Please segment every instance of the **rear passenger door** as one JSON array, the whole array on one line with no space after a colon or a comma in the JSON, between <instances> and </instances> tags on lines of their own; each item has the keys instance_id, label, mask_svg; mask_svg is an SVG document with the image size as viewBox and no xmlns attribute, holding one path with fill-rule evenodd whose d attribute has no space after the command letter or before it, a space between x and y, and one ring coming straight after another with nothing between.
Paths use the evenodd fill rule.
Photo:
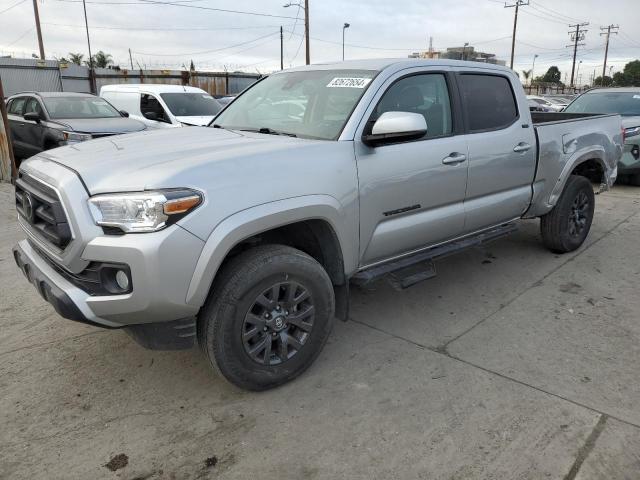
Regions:
<instances>
[{"instance_id":1,"label":"rear passenger door","mask_svg":"<svg viewBox=\"0 0 640 480\"><path fill-rule=\"evenodd\" d=\"M532 193L532 184L536 166L536 147L533 126L529 124L529 116L519 105L508 73L483 73L460 70L457 75L465 121L466 136L468 147L468 177L465 201L465 231L469 233L520 217L528 208Z\"/></svg>"}]
</instances>

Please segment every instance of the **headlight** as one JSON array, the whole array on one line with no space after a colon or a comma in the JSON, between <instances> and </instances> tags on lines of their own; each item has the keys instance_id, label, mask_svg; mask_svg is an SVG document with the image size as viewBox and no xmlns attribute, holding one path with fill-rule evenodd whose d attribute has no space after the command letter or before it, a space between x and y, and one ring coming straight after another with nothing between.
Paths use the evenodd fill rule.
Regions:
<instances>
[{"instance_id":1,"label":"headlight","mask_svg":"<svg viewBox=\"0 0 640 480\"><path fill-rule=\"evenodd\" d=\"M80 133L67 131L62 131L63 138L66 142L71 143L86 141L93 139L91 134Z\"/></svg>"},{"instance_id":2,"label":"headlight","mask_svg":"<svg viewBox=\"0 0 640 480\"><path fill-rule=\"evenodd\" d=\"M640 126L636 126L636 127L625 128L625 138L628 138L633 136L640 135Z\"/></svg>"},{"instance_id":3,"label":"headlight","mask_svg":"<svg viewBox=\"0 0 640 480\"><path fill-rule=\"evenodd\" d=\"M89 205L96 224L100 226L117 228L126 233L141 233L158 231L175 222L186 215L202 203L202 195L194 190L181 189L179 190L169 190L97 195L89 199Z\"/></svg>"}]
</instances>

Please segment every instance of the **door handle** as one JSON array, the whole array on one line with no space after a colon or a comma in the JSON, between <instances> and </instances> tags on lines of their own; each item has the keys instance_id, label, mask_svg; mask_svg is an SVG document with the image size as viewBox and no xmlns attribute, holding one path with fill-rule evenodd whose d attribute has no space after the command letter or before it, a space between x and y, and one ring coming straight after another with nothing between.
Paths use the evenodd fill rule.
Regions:
<instances>
[{"instance_id":1,"label":"door handle","mask_svg":"<svg viewBox=\"0 0 640 480\"><path fill-rule=\"evenodd\" d=\"M448 156L443 159L442 162L445 165L456 165L465 161L466 159L466 155L460 153L454 152Z\"/></svg>"},{"instance_id":2,"label":"door handle","mask_svg":"<svg viewBox=\"0 0 640 480\"><path fill-rule=\"evenodd\" d=\"M513 151L519 153L528 151L531 147L531 145L524 142L521 142L513 148Z\"/></svg>"}]
</instances>

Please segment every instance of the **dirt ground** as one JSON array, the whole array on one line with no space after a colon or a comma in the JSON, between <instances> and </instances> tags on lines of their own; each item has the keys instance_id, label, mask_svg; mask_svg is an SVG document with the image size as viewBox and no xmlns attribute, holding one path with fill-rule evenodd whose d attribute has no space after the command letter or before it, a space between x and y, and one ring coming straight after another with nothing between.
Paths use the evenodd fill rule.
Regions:
<instances>
[{"instance_id":1,"label":"dirt ground","mask_svg":"<svg viewBox=\"0 0 640 480\"><path fill-rule=\"evenodd\" d=\"M284 387L260 394L243 392L216 376L199 351L154 352L141 349L122 332L103 330L61 319L31 288L13 262L11 246L22 237L16 224L11 185L0 186L0 479L237 479L260 478L303 479L483 479L638 480L640 474L640 188L622 187L598 196L595 222L586 245L572 255L551 255L541 246L537 221L522 222L513 236L437 262L438 276L399 293L383 280L365 289L353 289L351 321L337 325L324 352L306 374Z\"/></svg>"}]
</instances>

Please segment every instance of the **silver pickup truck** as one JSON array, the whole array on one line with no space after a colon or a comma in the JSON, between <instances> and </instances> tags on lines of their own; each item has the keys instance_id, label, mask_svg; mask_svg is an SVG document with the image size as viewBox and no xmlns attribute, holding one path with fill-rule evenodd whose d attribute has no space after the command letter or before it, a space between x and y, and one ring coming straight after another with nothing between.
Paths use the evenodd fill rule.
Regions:
<instances>
[{"instance_id":1,"label":"silver pickup truck","mask_svg":"<svg viewBox=\"0 0 640 480\"><path fill-rule=\"evenodd\" d=\"M530 114L525 94L514 71L501 67L468 62L408 60L370 60L304 67L276 73L255 84L224 109L209 127L150 131L87 142L43 152L22 163L16 183L17 218L27 237L14 248L15 261L39 292L65 318L109 328L122 328L147 348L187 348L198 342L213 366L228 380L245 389L262 390L287 382L303 372L321 352L336 318L348 318L349 286L387 276L401 289L434 275L431 260L511 232L517 219L540 217L543 242L553 252L568 252L580 247L589 232L594 210L593 182L605 190L613 184L624 140L618 115Z\"/></svg>"}]
</instances>

